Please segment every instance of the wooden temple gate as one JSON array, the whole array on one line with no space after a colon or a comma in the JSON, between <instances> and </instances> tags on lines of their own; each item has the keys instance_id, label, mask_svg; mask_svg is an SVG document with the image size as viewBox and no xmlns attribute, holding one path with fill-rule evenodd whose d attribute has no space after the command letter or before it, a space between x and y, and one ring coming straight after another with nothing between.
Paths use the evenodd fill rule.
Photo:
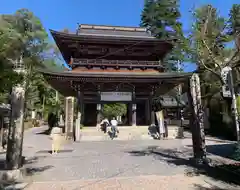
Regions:
<instances>
[{"instance_id":1,"label":"wooden temple gate","mask_svg":"<svg viewBox=\"0 0 240 190\"><path fill-rule=\"evenodd\" d=\"M87 117L96 121L96 124L100 122L101 104L112 101L106 100L106 94L123 93L128 94L128 99L118 99L114 102L124 102L129 104L129 112L131 116L131 125L138 125L137 116L138 104L143 101L145 106L144 115L146 120L145 124L148 125L155 123L155 116L153 108L153 97L163 95L178 85L181 84L188 88L192 100L196 101L196 95L192 96L196 91L190 91L189 80L193 73L175 72L167 72L163 65L163 58L173 47L171 41L162 41L151 36L146 29L137 27L120 27L108 26L86 25L80 25L76 33L68 33L51 31L53 37L55 41L70 69L62 72L50 70L42 70L44 77L54 88L67 97L77 97L78 106L78 110L76 126L74 132L75 140L79 140L80 123L83 123ZM198 113L201 108L199 105L197 109L193 109L192 115L192 119L200 121L198 118ZM90 113L83 113L89 103L95 104L95 109ZM73 122L73 117L66 116L68 121L70 119L71 127ZM198 129L203 127L198 124ZM197 83L195 79L190 81ZM105 100L103 96L105 93Z\"/></svg>"}]
</instances>

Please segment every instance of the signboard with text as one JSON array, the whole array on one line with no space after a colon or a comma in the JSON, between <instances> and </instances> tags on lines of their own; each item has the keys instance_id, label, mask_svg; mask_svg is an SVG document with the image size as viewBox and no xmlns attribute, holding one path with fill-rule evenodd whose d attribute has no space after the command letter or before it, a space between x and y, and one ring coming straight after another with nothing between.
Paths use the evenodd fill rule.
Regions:
<instances>
[{"instance_id":1,"label":"signboard with text","mask_svg":"<svg viewBox=\"0 0 240 190\"><path fill-rule=\"evenodd\" d=\"M132 101L132 93L130 92L101 92L101 101L114 101L112 102L117 101L115 102L120 101Z\"/></svg>"},{"instance_id":2,"label":"signboard with text","mask_svg":"<svg viewBox=\"0 0 240 190\"><path fill-rule=\"evenodd\" d=\"M230 77L229 77L230 75L231 69L232 71L231 67L224 67L221 72L221 76L224 83L224 86L223 84L222 89L223 97L232 97L231 95L231 91L230 87L231 89L230 82Z\"/></svg>"},{"instance_id":3,"label":"signboard with text","mask_svg":"<svg viewBox=\"0 0 240 190\"><path fill-rule=\"evenodd\" d=\"M72 97L68 97L64 100L66 101L65 104L65 111L66 109L65 118L65 125L66 133L69 134L67 133L71 133L73 132L73 128L74 114L74 98Z\"/></svg>"}]
</instances>

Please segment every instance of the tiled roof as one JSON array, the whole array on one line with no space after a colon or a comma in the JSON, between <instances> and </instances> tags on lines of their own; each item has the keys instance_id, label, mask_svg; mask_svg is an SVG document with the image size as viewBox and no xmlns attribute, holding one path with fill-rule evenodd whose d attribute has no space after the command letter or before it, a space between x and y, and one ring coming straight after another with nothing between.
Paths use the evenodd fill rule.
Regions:
<instances>
[{"instance_id":1,"label":"tiled roof","mask_svg":"<svg viewBox=\"0 0 240 190\"><path fill-rule=\"evenodd\" d=\"M138 27L132 27L114 26L95 25L91 25L81 24L78 29L77 32L78 35L87 35L100 36L104 36L127 37L131 37L148 38L153 38L149 32L144 28Z\"/></svg>"},{"instance_id":2,"label":"tiled roof","mask_svg":"<svg viewBox=\"0 0 240 190\"><path fill-rule=\"evenodd\" d=\"M157 72L123 72L115 72L97 71L91 72L91 69L89 72L83 71L75 72L68 70L70 71L65 71L61 72L57 71L54 71L50 69L43 69L39 68L38 71L44 74L55 76L77 77L118 77L120 78L125 77L123 78L129 77L138 78L138 77L142 78L146 78L167 79L173 79L187 78L191 76L193 74L191 73L187 73L169 72L161 72L163 73Z\"/></svg>"}]
</instances>

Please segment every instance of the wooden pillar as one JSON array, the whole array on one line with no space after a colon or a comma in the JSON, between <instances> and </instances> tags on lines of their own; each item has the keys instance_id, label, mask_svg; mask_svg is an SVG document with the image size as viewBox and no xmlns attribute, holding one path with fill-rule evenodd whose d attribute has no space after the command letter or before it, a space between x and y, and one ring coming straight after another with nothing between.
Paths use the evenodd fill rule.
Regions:
<instances>
[{"instance_id":1,"label":"wooden pillar","mask_svg":"<svg viewBox=\"0 0 240 190\"><path fill-rule=\"evenodd\" d=\"M135 91L135 87L132 92L132 103L131 107L132 105L131 120L132 120L131 124L132 126L136 126L136 120L137 114L136 116L137 112L135 111L137 111L136 96Z\"/></svg>"},{"instance_id":2,"label":"wooden pillar","mask_svg":"<svg viewBox=\"0 0 240 190\"><path fill-rule=\"evenodd\" d=\"M128 125L132 125L132 103L129 103L127 106L128 112L128 116L127 114L128 120Z\"/></svg>"},{"instance_id":3,"label":"wooden pillar","mask_svg":"<svg viewBox=\"0 0 240 190\"><path fill-rule=\"evenodd\" d=\"M150 125L155 125L155 113L153 105L153 97L154 91L152 88L152 91L150 95L149 102L149 106L150 110L149 108L150 116L150 123L151 121Z\"/></svg>"},{"instance_id":4,"label":"wooden pillar","mask_svg":"<svg viewBox=\"0 0 240 190\"><path fill-rule=\"evenodd\" d=\"M73 138L73 134L74 118L74 97L66 97L65 100L65 131L67 135L69 138Z\"/></svg>"},{"instance_id":5,"label":"wooden pillar","mask_svg":"<svg viewBox=\"0 0 240 190\"><path fill-rule=\"evenodd\" d=\"M149 109L150 111L149 104L149 100L147 100L149 99L145 100L145 111L146 123L148 126L151 122L150 123L150 118Z\"/></svg>"},{"instance_id":6,"label":"wooden pillar","mask_svg":"<svg viewBox=\"0 0 240 190\"><path fill-rule=\"evenodd\" d=\"M84 124L85 116L85 106L84 97L82 97L83 99L82 98L81 111L82 114L81 115L81 124Z\"/></svg>"},{"instance_id":7,"label":"wooden pillar","mask_svg":"<svg viewBox=\"0 0 240 190\"><path fill-rule=\"evenodd\" d=\"M193 150L194 154L194 158L199 160L200 161L206 158L206 147L205 142L204 123L204 117L203 108L201 104L201 97L200 84L200 80L198 74L193 74L189 81L188 86L188 98L191 114L190 121L190 125L192 133Z\"/></svg>"}]
</instances>

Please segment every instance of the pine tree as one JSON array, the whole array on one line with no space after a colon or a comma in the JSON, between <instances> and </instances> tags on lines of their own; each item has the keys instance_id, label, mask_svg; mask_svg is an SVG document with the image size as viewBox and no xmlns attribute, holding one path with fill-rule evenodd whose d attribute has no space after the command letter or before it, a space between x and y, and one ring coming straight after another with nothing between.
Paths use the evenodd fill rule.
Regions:
<instances>
[{"instance_id":1,"label":"pine tree","mask_svg":"<svg viewBox=\"0 0 240 190\"><path fill-rule=\"evenodd\" d=\"M175 46L172 52L166 56L163 62L164 65L167 70L176 70L176 64L178 61L181 63L186 60L186 54L188 46L188 40L184 37L182 29L182 25L179 19L181 16L179 8L179 0L145 0L144 8L142 12L141 19L141 26L146 28L150 31L152 35L160 39L165 40L174 40L172 42Z\"/></svg>"}]
</instances>

